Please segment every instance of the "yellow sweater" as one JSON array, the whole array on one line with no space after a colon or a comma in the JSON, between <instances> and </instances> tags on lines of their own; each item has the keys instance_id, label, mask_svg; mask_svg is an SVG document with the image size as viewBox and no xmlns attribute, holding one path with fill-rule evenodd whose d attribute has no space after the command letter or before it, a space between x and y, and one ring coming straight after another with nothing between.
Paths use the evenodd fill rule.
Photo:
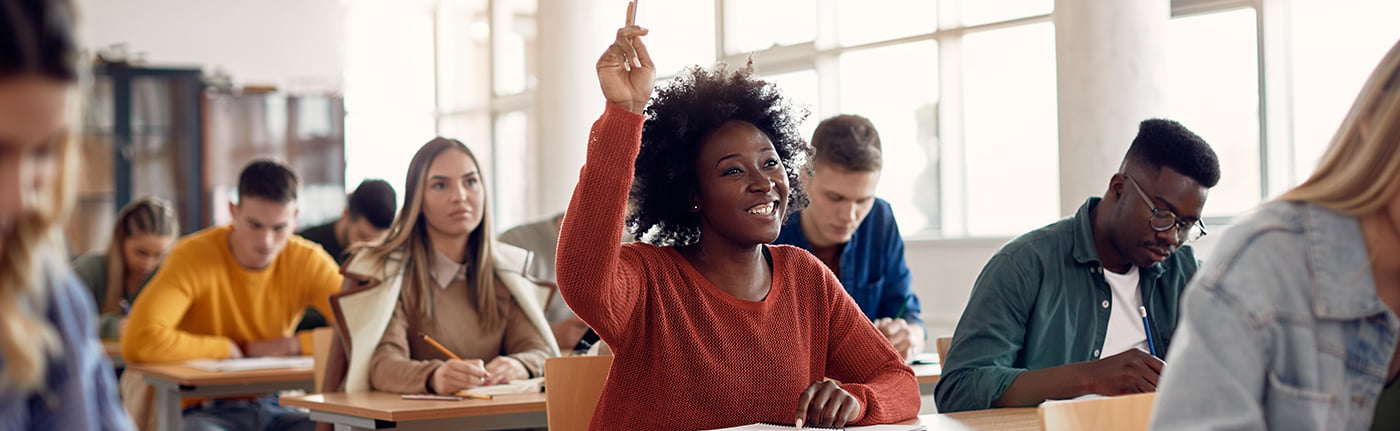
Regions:
<instances>
[{"instance_id":1,"label":"yellow sweater","mask_svg":"<svg viewBox=\"0 0 1400 431\"><path fill-rule=\"evenodd\" d=\"M332 258L318 245L294 235L270 266L260 270L246 270L234 260L227 244L231 226L216 226L188 235L176 244L161 267L137 299L129 315L127 331L121 339L123 359L132 363L180 361L194 359L230 357L230 341L242 343L292 336L306 307L313 306L328 318L332 317L327 298L340 290L342 278ZM310 334L301 334L302 352L310 353Z\"/></svg>"}]
</instances>

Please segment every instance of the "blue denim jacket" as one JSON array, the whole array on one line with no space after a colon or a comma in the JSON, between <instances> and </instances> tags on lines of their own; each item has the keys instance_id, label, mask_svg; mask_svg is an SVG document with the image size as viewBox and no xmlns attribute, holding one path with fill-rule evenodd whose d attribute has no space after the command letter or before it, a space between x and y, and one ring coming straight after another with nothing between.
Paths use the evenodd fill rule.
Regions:
<instances>
[{"instance_id":1,"label":"blue denim jacket","mask_svg":"<svg viewBox=\"0 0 1400 431\"><path fill-rule=\"evenodd\" d=\"M1358 218L1306 203L1273 202L1241 218L1224 236L1223 240L1187 288L1176 343L1166 361L1152 423L1154 430L1248 430L1253 429L1368 430L1400 331L1400 319L1386 307L1377 294Z\"/></svg>"},{"instance_id":2,"label":"blue denim jacket","mask_svg":"<svg viewBox=\"0 0 1400 431\"><path fill-rule=\"evenodd\" d=\"M96 311L89 293L67 268L55 266L49 268L41 282L49 284L44 290L46 306L42 314L54 327L63 346L63 352L49 359L47 375L41 388L35 393L18 393L0 388L0 431L19 430L129 430L135 429L118 398L115 373L96 335ZM0 370L5 362L0 357Z\"/></svg>"}]
</instances>

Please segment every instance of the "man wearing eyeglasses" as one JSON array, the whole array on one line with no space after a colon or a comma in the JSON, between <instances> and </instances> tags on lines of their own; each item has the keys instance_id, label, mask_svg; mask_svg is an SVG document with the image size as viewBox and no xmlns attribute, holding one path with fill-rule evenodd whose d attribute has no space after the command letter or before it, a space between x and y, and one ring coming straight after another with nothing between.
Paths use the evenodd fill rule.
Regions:
<instances>
[{"instance_id":1,"label":"man wearing eyeglasses","mask_svg":"<svg viewBox=\"0 0 1400 431\"><path fill-rule=\"evenodd\" d=\"M1111 176L1104 198L1089 197L1075 215L1016 238L1001 248L982 269L951 343L935 397L940 413L1002 407L1032 406L1049 399L1068 399L1088 394L1115 395L1154 391L1178 318L1180 295L1198 266L1189 243L1207 232L1200 220L1209 189L1219 181L1220 167L1214 151L1198 136L1175 121L1152 119L1143 121L1117 173Z\"/></svg>"}]
</instances>

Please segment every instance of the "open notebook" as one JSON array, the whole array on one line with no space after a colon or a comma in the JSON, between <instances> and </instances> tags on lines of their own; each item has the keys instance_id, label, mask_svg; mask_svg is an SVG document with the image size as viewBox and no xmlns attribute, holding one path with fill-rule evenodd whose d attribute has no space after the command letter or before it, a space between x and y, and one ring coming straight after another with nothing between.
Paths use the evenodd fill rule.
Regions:
<instances>
[{"instance_id":1,"label":"open notebook","mask_svg":"<svg viewBox=\"0 0 1400 431\"><path fill-rule=\"evenodd\" d=\"M847 426L840 429L850 431L922 431L926 430L926 425L871 425L869 426ZM787 425L760 423L736 427L711 430L712 431L748 430L767 431L795 431L794 425ZM803 430L817 430L832 429L834 428L816 427L804 427Z\"/></svg>"},{"instance_id":2,"label":"open notebook","mask_svg":"<svg viewBox=\"0 0 1400 431\"><path fill-rule=\"evenodd\" d=\"M212 359L207 359L187 361L185 365L194 368L210 371L234 371L295 368L312 368L315 360L309 356L293 356L291 357L262 357L227 359L216 360Z\"/></svg>"},{"instance_id":3,"label":"open notebook","mask_svg":"<svg viewBox=\"0 0 1400 431\"><path fill-rule=\"evenodd\" d=\"M537 393L541 392L544 382L544 377L524 380L515 380L508 383L486 386L481 386L459 392L459 394L466 392L474 394L495 396L516 394Z\"/></svg>"}]
</instances>

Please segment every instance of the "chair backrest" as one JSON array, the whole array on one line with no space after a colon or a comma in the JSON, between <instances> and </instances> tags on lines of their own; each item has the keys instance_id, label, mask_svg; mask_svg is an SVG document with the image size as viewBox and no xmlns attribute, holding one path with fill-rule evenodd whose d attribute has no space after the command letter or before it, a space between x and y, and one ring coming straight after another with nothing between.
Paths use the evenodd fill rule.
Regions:
<instances>
[{"instance_id":1,"label":"chair backrest","mask_svg":"<svg viewBox=\"0 0 1400 431\"><path fill-rule=\"evenodd\" d=\"M545 376L548 430L553 431L587 431L612 363L613 356L573 356L551 358L547 359L545 365Z\"/></svg>"},{"instance_id":2,"label":"chair backrest","mask_svg":"<svg viewBox=\"0 0 1400 431\"><path fill-rule=\"evenodd\" d=\"M1038 408L1043 430L1048 431L1097 431L1101 430L1124 431L1149 431L1149 425L1156 394L1151 393L1122 396L1045 403Z\"/></svg>"},{"instance_id":3,"label":"chair backrest","mask_svg":"<svg viewBox=\"0 0 1400 431\"><path fill-rule=\"evenodd\" d=\"M323 386L323 381L325 377L325 370L332 340L334 335L333 328L328 326L311 330L312 336L314 375L315 390L319 391Z\"/></svg>"},{"instance_id":4,"label":"chair backrest","mask_svg":"<svg viewBox=\"0 0 1400 431\"><path fill-rule=\"evenodd\" d=\"M947 354L953 337L949 336L950 337L939 337L935 340L936 348L939 358L939 363L945 365L947 362Z\"/></svg>"}]
</instances>

